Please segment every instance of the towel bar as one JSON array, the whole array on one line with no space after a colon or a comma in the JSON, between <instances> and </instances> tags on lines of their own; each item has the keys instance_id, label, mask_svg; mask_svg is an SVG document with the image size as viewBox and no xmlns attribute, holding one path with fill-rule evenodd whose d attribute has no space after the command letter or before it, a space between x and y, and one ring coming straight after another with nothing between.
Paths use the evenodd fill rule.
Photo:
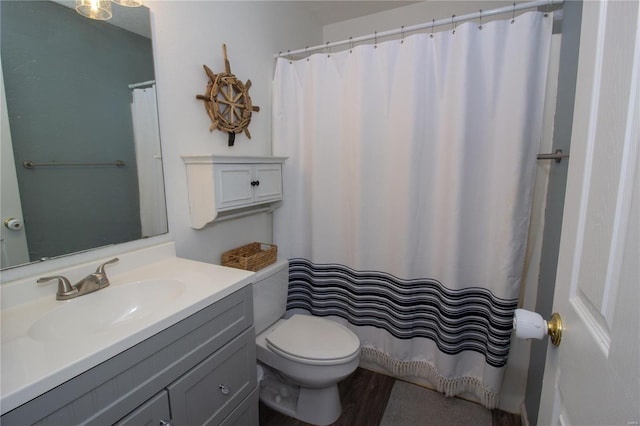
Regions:
<instances>
[{"instance_id":1,"label":"towel bar","mask_svg":"<svg viewBox=\"0 0 640 426\"><path fill-rule=\"evenodd\" d=\"M570 154L564 154L562 150L561 149L557 149L554 153L544 154L538 154L537 157L538 160L555 160L556 163L560 163L563 157L564 158L568 158Z\"/></svg>"},{"instance_id":2,"label":"towel bar","mask_svg":"<svg viewBox=\"0 0 640 426\"><path fill-rule=\"evenodd\" d=\"M124 161L118 160L114 162L108 163L64 163L50 162L38 163L31 161L27 160L22 163L25 168L31 169L36 167L40 167L47 166L45 167L56 166L112 166L123 167L126 165Z\"/></svg>"}]
</instances>

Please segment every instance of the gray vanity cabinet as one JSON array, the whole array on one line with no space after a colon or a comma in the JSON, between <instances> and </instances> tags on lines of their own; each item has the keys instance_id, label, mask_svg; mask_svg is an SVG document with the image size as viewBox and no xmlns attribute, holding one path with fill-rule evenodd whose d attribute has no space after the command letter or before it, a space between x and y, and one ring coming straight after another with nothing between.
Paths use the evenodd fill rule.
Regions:
<instances>
[{"instance_id":1,"label":"gray vanity cabinet","mask_svg":"<svg viewBox=\"0 0 640 426\"><path fill-rule=\"evenodd\" d=\"M251 286L247 286L63 384L7 413L0 418L2 426L19 425L71 425L84 424L107 425L159 425L171 422L174 426L191 425L210 425L241 426L258 424L258 395L256 387L256 361Z\"/></svg>"}]
</instances>

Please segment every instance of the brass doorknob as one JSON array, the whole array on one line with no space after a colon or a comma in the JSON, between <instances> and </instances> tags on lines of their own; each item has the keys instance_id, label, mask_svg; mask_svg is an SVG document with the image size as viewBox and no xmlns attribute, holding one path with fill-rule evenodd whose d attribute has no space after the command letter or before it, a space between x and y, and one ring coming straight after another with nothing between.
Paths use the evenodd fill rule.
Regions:
<instances>
[{"instance_id":1,"label":"brass doorknob","mask_svg":"<svg viewBox=\"0 0 640 426\"><path fill-rule=\"evenodd\" d=\"M555 346L559 346L561 341L563 328L563 324L560 315L557 313L553 313L550 320L547 321L547 333L550 337L551 343Z\"/></svg>"}]
</instances>

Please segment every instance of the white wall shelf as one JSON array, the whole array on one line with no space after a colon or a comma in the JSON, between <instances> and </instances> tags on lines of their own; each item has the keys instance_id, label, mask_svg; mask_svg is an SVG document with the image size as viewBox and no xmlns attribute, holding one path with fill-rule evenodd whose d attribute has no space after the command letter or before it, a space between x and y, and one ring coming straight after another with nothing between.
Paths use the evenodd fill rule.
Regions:
<instances>
[{"instance_id":1,"label":"white wall shelf","mask_svg":"<svg viewBox=\"0 0 640 426\"><path fill-rule=\"evenodd\" d=\"M226 156L204 155L181 156L186 167L190 212L191 228L200 229L211 222L231 219L257 213L273 211L277 207L283 196L282 177L282 164L288 157Z\"/></svg>"}]
</instances>

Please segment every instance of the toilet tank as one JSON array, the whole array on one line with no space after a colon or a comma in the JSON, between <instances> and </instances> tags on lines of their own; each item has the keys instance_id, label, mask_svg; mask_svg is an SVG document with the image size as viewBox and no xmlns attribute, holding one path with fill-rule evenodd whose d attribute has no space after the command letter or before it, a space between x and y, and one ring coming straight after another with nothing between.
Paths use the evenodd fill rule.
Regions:
<instances>
[{"instance_id":1,"label":"toilet tank","mask_svg":"<svg viewBox=\"0 0 640 426\"><path fill-rule=\"evenodd\" d=\"M286 310L286 306L289 276L288 265L288 260L281 260L260 270L254 275L253 288L254 324L256 335L263 331L283 316Z\"/></svg>"}]
</instances>

